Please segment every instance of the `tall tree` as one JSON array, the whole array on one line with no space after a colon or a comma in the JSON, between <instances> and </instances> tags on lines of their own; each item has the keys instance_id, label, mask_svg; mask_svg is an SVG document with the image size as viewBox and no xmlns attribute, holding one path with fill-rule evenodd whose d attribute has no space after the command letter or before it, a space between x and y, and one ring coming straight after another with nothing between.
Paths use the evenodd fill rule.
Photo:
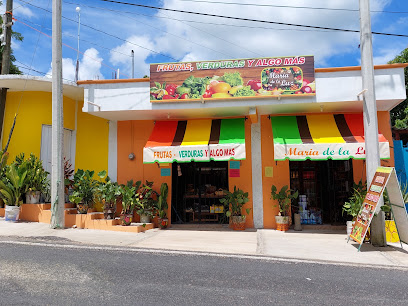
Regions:
<instances>
[{"instance_id":1,"label":"tall tree","mask_svg":"<svg viewBox=\"0 0 408 306\"><path fill-rule=\"evenodd\" d=\"M13 50L11 50L10 59L11 63L10 65L10 69L9 73L12 74L22 74L22 73L14 63L16 60L15 56L13 54ZM12 38L13 38L18 41L23 41L23 37L20 33L12 31ZM1 73L2 60L3 50L4 46L1 46L0 49L0 75ZM2 16L0 14L0 24L4 23L3 22ZM2 30L0 26L0 35L2 32ZM0 1L0 5L2 5L2 1Z\"/></svg>"},{"instance_id":2,"label":"tall tree","mask_svg":"<svg viewBox=\"0 0 408 306\"><path fill-rule=\"evenodd\" d=\"M391 122L392 126L398 129L408 129L408 99L406 99L393 109L390 111L391 117ZM397 56L392 60L388 62L389 64L396 63L408 63L408 48L406 48ZM408 69L406 68L404 69L405 77L405 85L408 97Z\"/></svg>"}]
</instances>

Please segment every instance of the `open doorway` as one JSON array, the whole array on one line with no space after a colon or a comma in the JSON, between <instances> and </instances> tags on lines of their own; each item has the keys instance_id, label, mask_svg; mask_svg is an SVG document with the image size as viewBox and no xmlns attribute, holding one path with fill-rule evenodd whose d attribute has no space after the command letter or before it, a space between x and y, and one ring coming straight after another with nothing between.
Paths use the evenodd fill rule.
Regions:
<instances>
[{"instance_id":1,"label":"open doorway","mask_svg":"<svg viewBox=\"0 0 408 306\"><path fill-rule=\"evenodd\" d=\"M347 216L343 216L342 211L342 206L348 199L352 193L353 183L352 160L336 161L338 160L316 161L305 160L307 161L290 161L290 188L299 191L299 196L295 203L299 210L301 217L302 224L322 224L341 225L345 224Z\"/></svg>"},{"instance_id":2,"label":"open doorway","mask_svg":"<svg viewBox=\"0 0 408 306\"><path fill-rule=\"evenodd\" d=\"M209 162L173 163L172 180L172 224L191 223L227 223L227 219L224 216L224 212L223 207L219 201L223 194L221 190L228 190L228 162L212 161Z\"/></svg>"}]
</instances>

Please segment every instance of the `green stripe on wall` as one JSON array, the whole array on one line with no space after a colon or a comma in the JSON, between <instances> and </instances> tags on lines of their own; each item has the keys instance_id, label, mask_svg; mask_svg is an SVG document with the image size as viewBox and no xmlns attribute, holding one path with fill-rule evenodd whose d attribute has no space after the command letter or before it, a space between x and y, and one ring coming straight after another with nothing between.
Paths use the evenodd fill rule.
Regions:
<instances>
[{"instance_id":1,"label":"green stripe on wall","mask_svg":"<svg viewBox=\"0 0 408 306\"><path fill-rule=\"evenodd\" d=\"M299 132L297 123L296 116L278 116L276 117L271 117L271 121L273 134L274 144L302 144L302 141Z\"/></svg>"},{"instance_id":2,"label":"green stripe on wall","mask_svg":"<svg viewBox=\"0 0 408 306\"><path fill-rule=\"evenodd\" d=\"M219 143L220 144L236 143L243 144L245 143L245 119L243 118L238 118L236 119L222 119L221 122L220 138Z\"/></svg>"}]
</instances>

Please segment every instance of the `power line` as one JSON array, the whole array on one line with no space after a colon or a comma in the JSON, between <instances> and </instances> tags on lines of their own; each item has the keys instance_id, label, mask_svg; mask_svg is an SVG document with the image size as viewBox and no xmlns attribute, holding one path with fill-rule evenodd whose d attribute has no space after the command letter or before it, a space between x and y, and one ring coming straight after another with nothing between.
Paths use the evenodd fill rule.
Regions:
<instances>
[{"instance_id":1,"label":"power line","mask_svg":"<svg viewBox=\"0 0 408 306\"><path fill-rule=\"evenodd\" d=\"M289 31L322 32L330 32L326 30L316 30L304 29L282 28L274 28L268 27L252 26L233 24L219 23L207 22L191 20L180 19L168 16L169 15L163 16L146 14L135 12L125 11L112 9L96 6L91 6L76 2L71 2L63 0L63 2L68 4L79 5L85 7L97 9L124 14L129 14L149 17L154 18L166 19L178 21L183 22L195 23L222 26L238 27L242 28L259 29L264 29L278 31ZM133 18L127 17L133 19Z\"/></svg>"},{"instance_id":2,"label":"power line","mask_svg":"<svg viewBox=\"0 0 408 306\"><path fill-rule=\"evenodd\" d=\"M15 63L15 66L19 67L19 68L28 70L36 72L44 76L45 76L49 73L47 72L45 72L34 69L35 68L30 68L28 65L21 62L17 60L14 60L24 66L16 65ZM63 78L63 80L75 83L73 80Z\"/></svg>"},{"instance_id":3,"label":"power line","mask_svg":"<svg viewBox=\"0 0 408 306\"><path fill-rule=\"evenodd\" d=\"M347 32L356 33L360 33L360 31L358 30L344 29L327 27L306 25L295 24L279 22L262 20L229 16L212 14L181 10L166 8L144 5L118 1L110 0L98 0L100 1L132 6L147 8L152 9L169 11L203 16L212 17L222 18L235 20L255 22L263 23L284 25L288 26L301 27L326 30ZM400 34L396 34L377 32L372 32L372 34L389 36L404 37L408 37L408 35Z\"/></svg>"},{"instance_id":4,"label":"power line","mask_svg":"<svg viewBox=\"0 0 408 306\"><path fill-rule=\"evenodd\" d=\"M175 61L179 61L173 57L151 49L137 44L117 36L104 31L91 26L83 23L81 21L81 26L83 26L99 32L130 44L149 51L153 53L158 54L171 59ZM51 13L53 12L51 11L43 8L32 4L28 3L29 5L48 12ZM63 16L61 17L72 22L77 23L77 21L67 17ZM21 1L27 3L26 1L20 0Z\"/></svg>"},{"instance_id":5,"label":"power line","mask_svg":"<svg viewBox=\"0 0 408 306\"><path fill-rule=\"evenodd\" d=\"M101 7L97 7L93 6L85 5L78 3L74 3L66 1L62 1L65 3L84 6L86 7L98 9L102 10L113 11L122 15L125 15L127 19L128 18L135 21L159 30L163 32L176 37L180 39L182 39L191 43L205 48L210 50L224 55L228 57L232 57L231 56L221 51L216 50L202 44L198 43L195 42L186 38L169 32L159 28L151 25L147 23L142 22L138 19L127 16L124 14L135 14L131 12L125 12L118 10L114 10ZM257 53L231 42L200 29L196 28L198 30L208 34L212 36L222 40L233 45L234 45L258 55ZM146 15L150 17L154 17L156 16ZM142 14L136 14L139 15L144 15ZM183 21L179 20L177 20L181 22ZM173 18L168 18L171 19Z\"/></svg>"},{"instance_id":6,"label":"power line","mask_svg":"<svg viewBox=\"0 0 408 306\"><path fill-rule=\"evenodd\" d=\"M131 57L131 55L123 53L124 52L117 51L113 49L109 48L84 39L80 37L80 41L85 42L92 45L117 53L126 56ZM19 17L17 18L20 20L22 20L35 26L42 26L29 20ZM71 37L77 39L77 38L76 34L75 36L67 33L62 33L63 36L66 36ZM50 31L52 31L52 29L45 27L42 28Z\"/></svg>"},{"instance_id":7,"label":"power line","mask_svg":"<svg viewBox=\"0 0 408 306\"><path fill-rule=\"evenodd\" d=\"M114 68L84 53L67 44L63 43L61 43L65 46L73 50L78 52L91 59L112 70L116 72L118 70ZM21 21L17 19L14 20L17 21L26 26L48 37L48 38L52 38L51 36ZM125 76L129 77L126 75L125 75Z\"/></svg>"},{"instance_id":8,"label":"power line","mask_svg":"<svg viewBox=\"0 0 408 306\"><path fill-rule=\"evenodd\" d=\"M266 4L247 3L229 2L217 1L195 0L175 0L178 1L188 2L201 3L217 4L234 5L244 6L265 7L287 8L294 9L299 9L322 10L345 11L355 12L359 12L359 9L355 9L335 8L319 7L297 6L280 5ZM369 12L376 13L381 13L402 14L408 14L408 12L388 11L384 11L372 10Z\"/></svg>"}]
</instances>

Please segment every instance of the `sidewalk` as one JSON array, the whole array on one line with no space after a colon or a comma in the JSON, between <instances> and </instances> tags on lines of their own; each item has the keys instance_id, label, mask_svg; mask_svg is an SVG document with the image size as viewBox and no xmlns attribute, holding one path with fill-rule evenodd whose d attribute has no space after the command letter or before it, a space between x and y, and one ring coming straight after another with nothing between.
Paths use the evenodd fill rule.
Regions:
<instances>
[{"instance_id":1,"label":"sidewalk","mask_svg":"<svg viewBox=\"0 0 408 306\"><path fill-rule=\"evenodd\" d=\"M336 231L316 231L306 230L299 232L291 230L287 232L281 232L273 230L247 230L243 232L222 229L218 230L188 229L173 228L166 230L155 229L140 233L112 232L108 231L85 229L76 229L54 230L50 229L48 224L29 222L9 223L0 218L0 237L20 237L31 239L62 243L87 244L116 247L126 247L148 249L172 250L245 255L257 255L288 259L297 259L316 262L327 262L373 266L384 266L408 269L408 246L404 244L404 250L397 244L383 248L376 248L369 244L364 244L359 252L357 252L358 245L350 241L347 245L346 233Z\"/></svg>"}]
</instances>

